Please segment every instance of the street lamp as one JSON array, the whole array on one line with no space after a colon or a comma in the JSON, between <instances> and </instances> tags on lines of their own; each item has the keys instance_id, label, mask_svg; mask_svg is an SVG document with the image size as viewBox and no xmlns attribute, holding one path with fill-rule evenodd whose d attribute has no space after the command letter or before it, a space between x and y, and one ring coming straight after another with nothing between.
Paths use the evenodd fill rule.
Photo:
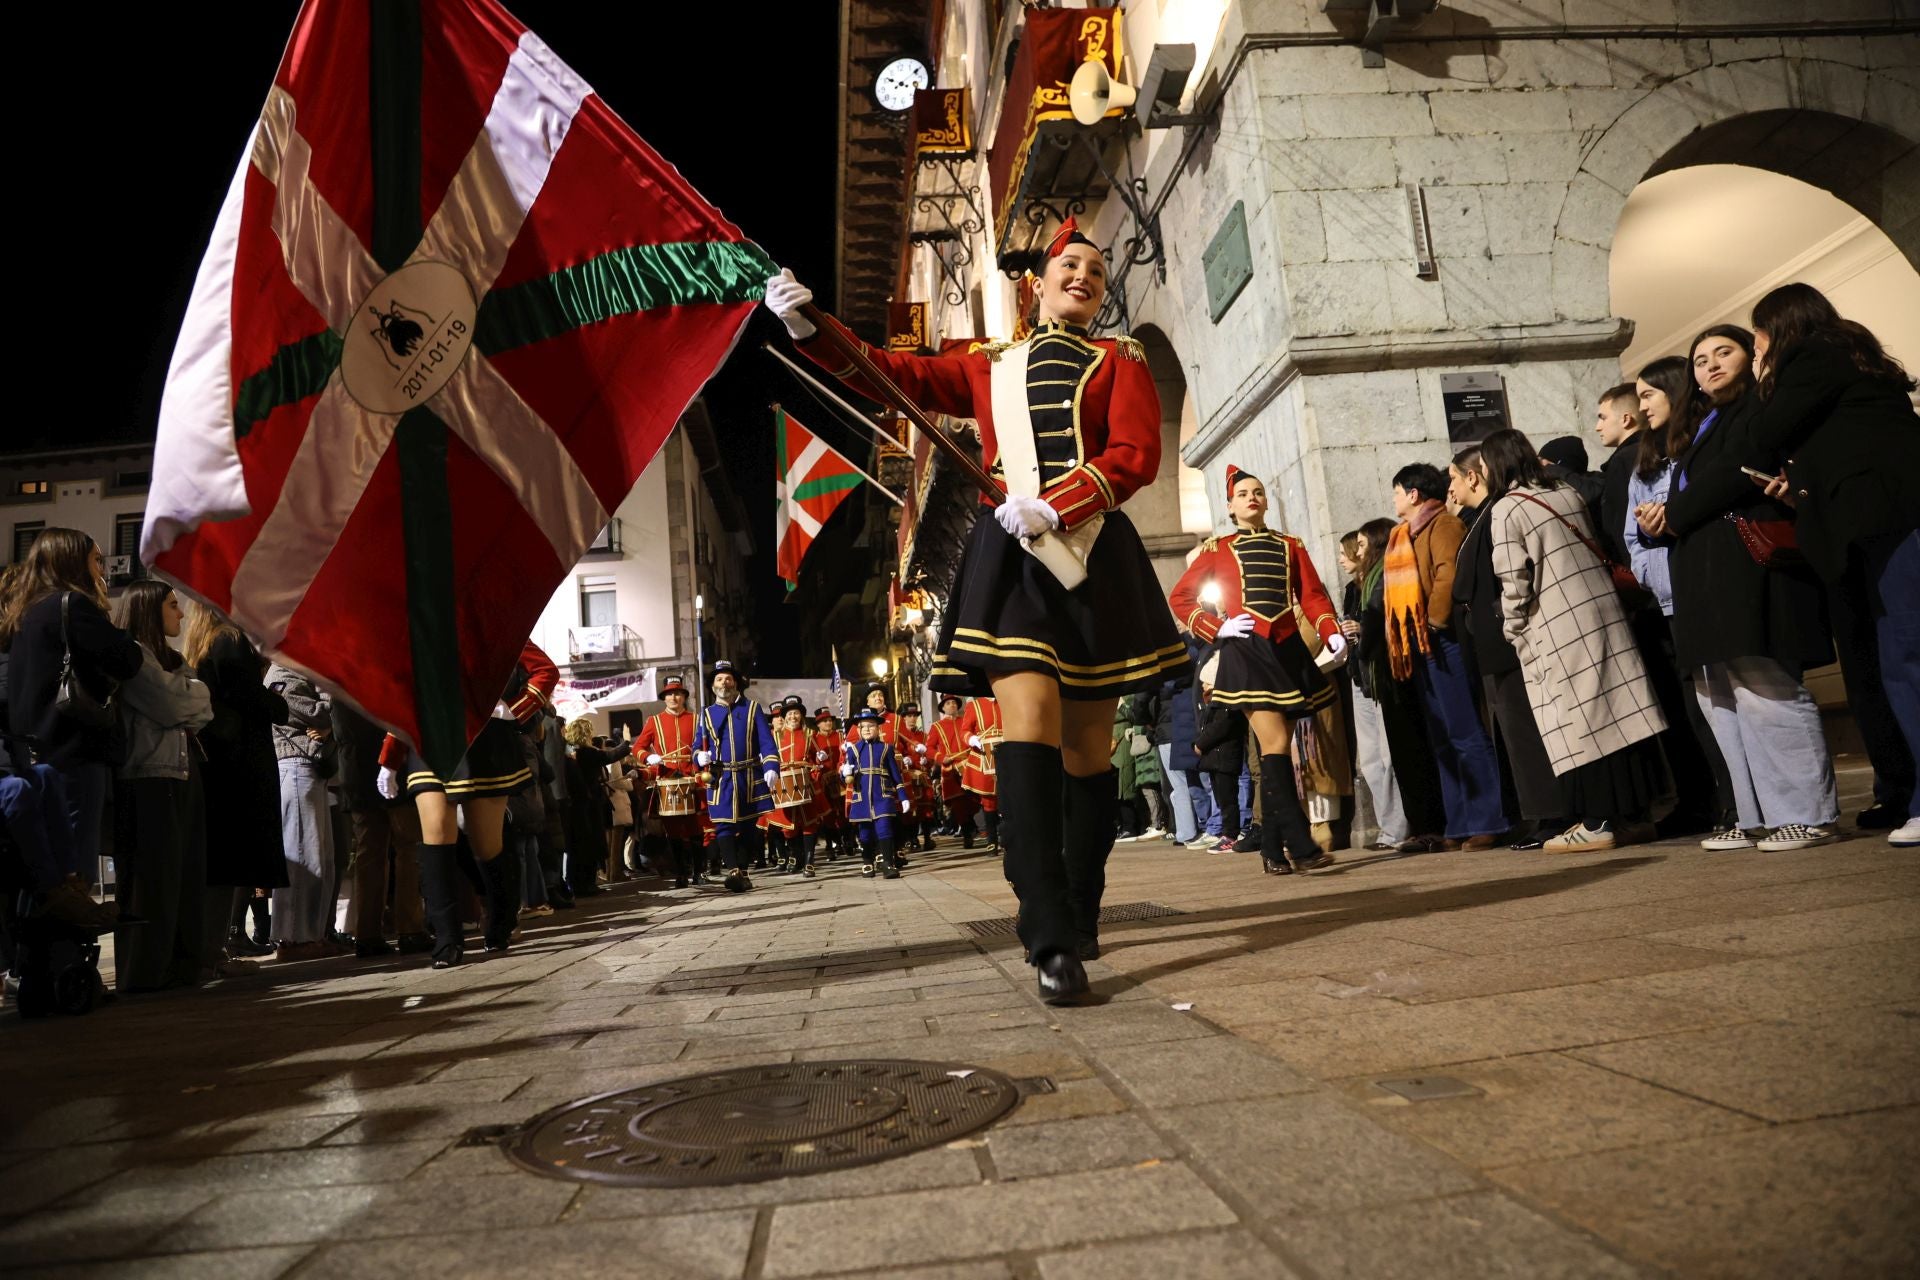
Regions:
<instances>
[{"instance_id":1,"label":"street lamp","mask_svg":"<svg viewBox=\"0 0 1920 1280\"><path fill-rule=\"evenodd\" d=\"M704 599L703 594L696 593L694 604L696 615L696 686L703 698L707 689L704 671L704 624L703 619Z\"/></svg>"},{"instance_id":2,"label":"street lamp","mask_svg":"<svg viewBox=\"0 0 1920 1280\"><path fill-rule=\"evenodd\" d=\"M871 670L877 679L884 680L887 676L891 665L886 657L875 657L871 663Z\"/></svg>"}]
</instances>

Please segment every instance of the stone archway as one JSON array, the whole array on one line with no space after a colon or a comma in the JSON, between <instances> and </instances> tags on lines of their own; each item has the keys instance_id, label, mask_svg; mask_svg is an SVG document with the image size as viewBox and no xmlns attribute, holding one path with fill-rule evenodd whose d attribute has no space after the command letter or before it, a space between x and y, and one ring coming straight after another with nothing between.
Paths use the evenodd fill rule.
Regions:
<instances>
[{"instance_id":1,"label":"stone archway","mask_svg":"<svg viewBox=\"0 0 1920 1280\"><path fill-rule=\"evenodd\" d=\"M1770 169L1823 188L1876 222L1910 260L1920 266L1920 88L1886 68L1874 69L1818 59L1773 56L1700 68L1653 90L1620 115L1588 149L1559 212L1552 257L1555 310L1565 320L1597 320L1610 316L1608 256L1626 198L1641 181L1660 172L1710 161Z\"/></svg>"},{"instance_id":2,"label":"stone archway","mask_svg":"<svg viewBox=\"0 0 1920 1280\"><path fill-rule=\"evenodd\" d=\"M1141 325L1132 334L1142 344L1161 404L1161 465L1154 482L1129 501L1125 509L1138 530L1164 586L1170 588L1184 570L1189 552L1206 531L1204 518L1197 531L1182 495L1200 475L1181 458L1181 447L1196 425L1192 400L1179 356L1164 332L1154 325Z\"/></svg>"}]
</instances>

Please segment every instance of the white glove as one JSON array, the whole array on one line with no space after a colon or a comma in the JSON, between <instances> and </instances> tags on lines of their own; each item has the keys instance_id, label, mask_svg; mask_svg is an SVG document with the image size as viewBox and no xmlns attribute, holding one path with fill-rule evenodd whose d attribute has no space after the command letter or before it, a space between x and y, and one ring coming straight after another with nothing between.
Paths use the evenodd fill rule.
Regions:
<instances>
[{"instance_id":1,"label":"white glove","mask_svg":"<svg viewBox=\"0 0 1920 1280\"><path fill-rule=\"evenodd\" d=\"M387 800L397 800L400 795L399 777L396 770L383 766L378 771L376 786L378 793Z\"/></svg>"},{"instance_id":2,"label":"white glove","mask_svg":"<svg viewBox=\"0 0 1920 1280\"><path fill-rule=\"evenodd\" d=\"M1030 538L1057 528L1059 524L1059 516L1050 505L1037 498L1010 494L993 512L995 519L1008 534L1016 538Z\"/></svg>"},{"instance_id":3,"label":"white glove","mask_svg":"<svg viewBox=\"0 0 1920 1280\"><path fill-rule=\"evenodd\" d=\"M969 737L968 742L969 746L975 749L982 749L982 740L977 734Z\"/></svg>"},{"instance_id":4,"label":"white glove","mask_svg":"<svg viewBox=\"0 0 1920 1280\"><path fill-rule=\"evenodd\" d=\"M712 761L712 752L705 750L701 750L695 753L696 764L701 767L709 765Z\"/></svg>"},{"instance_id":5,"label":"white glove","mask_svg":"<svg viewBox=\"0 0 1920 1280\"><path fill-rule=\"evenodd\" d=\"M840 766L840 772L844 778L851 780L855 773L855 765L848 763Z\"/></svg>"},{"instance_id":6,"label":"white glove","mask_svg":"<svg viewBox=\"0 0 1920 1280\"><path fill-rule=\"evenodd\" d=\"M767 279L765 293L765 305L779 318L791 337L797 341L813 337L817 328L799 313L801 308L814 300L812 291L797 281L790 269L783 269L780 274Z\"/></svg>"},{"instance_id":7,"label":"white glove","mask_svg":"<svg viewBox=\"0 0 1920 1280\"><path fill-rule=\"evenodd\" d=\"M816 761L820 763L825 763L828 759L828 753L823 749L815 751L815 755Z\"/></svg>"},{"instance_id":8,"label":"white glove","mask_svg":"<svg viewBox=\"0 0 1920 1280\"><path fill-rule=\"evenodd\" d=\"M762 775L766 785L770 791L775 788L779 780L780 775L778 770L769 769Z\"/></svg>"},{"instance_id":9,"label":"white glove","mask_svg":"<svg viewBox=\"0 0 1920 1280\"><path fill-rule=\"evenodd\" d=\"M900 808L903 815L911 812L911 800L903 796L900 801Z\"/></svg>"},{"instance_id":10,"label":"white glove","mask_svg":"<svg viewBox=\"0 0 1920 1280\"><path fill-rule=\"evenodd\" d=\"M650 753L645 758L645 763L649 766L658 766L662 761L662 757L657 753Z\"/></svg>"},{"instance_id":11,"label":"white glove","mask_svg":"<svg viewBox=\"0 0 1920 1280\"><path fill-rule=\"evenodd\" d=\"M492 714L492 718L512 721L518 718L511 712L503 701L497 702Z\"/></svg>"},{"instance_id":12,"label":"white glove","mask_svg":"<svg viewBox=\"0 0 1920 1280\"><path fill-rule=\"evenodd\" d=\"M916 754L925 755L927 751L925 744L916 744Z\"/></svg>"},{"instance_id":13,"label":"white glove","mask_svg":"<svg viewBox=\"0 0 1920 1280\"><path fill-rule=\"evenodd\" d=\"M1325 651L1337 656L1345 652L1348 647L1348 643L1343 635L1337 633L1325 639Z\"/></svg>"},{"instance_id":14,"label":"white glove","mask_svg":"<svg viewBox=\"0 0 1920 1280\"><path fill-rule=\"evenodd\" d=\"M1243 613L1228 619L1221 623L1216 633L1216 639L1227 639L1243 637L1253 633L1256 623L1251 614Z\"/></svg>"}]
</instances>

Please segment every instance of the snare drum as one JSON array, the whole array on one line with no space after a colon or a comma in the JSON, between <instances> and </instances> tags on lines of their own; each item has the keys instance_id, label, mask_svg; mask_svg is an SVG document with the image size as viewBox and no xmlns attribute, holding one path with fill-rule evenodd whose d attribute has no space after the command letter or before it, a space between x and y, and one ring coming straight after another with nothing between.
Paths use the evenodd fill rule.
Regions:
<instances>
[{"instance_id":1,"label":"snare drum","mask_svg":"<svg viewBox=\"0 0 1920 1280\"><path fill-rule=\"evenodd\" d=\"M789 764L781 767L779 777L774 788L773 797L776 807L786 809L802 807L810 803L814 797L809 766L801 764Z\"/></svg>"},{"instance_id":2,"label":"snare drum","mask_svg":"<svg viewBox=\"0 0 1920 1280\"><path fill-rule=\"evenodd\" d=\"M995 753L997 747L1003 739L1003 734L998 731L991 731L981 736L981 773L992 776L996 774Z\"/></svg>"},{"instance_id":3,"label":"snare drum","mask_svg":"<svg viewBox=\"0 0 1920 1280\"><path fill-rule=\"evenodd\" d=\"M658 814L661 818L694 816L697 811L697 779L690 777L662 777L657 781Z\"/></svg>"}]
</instances>

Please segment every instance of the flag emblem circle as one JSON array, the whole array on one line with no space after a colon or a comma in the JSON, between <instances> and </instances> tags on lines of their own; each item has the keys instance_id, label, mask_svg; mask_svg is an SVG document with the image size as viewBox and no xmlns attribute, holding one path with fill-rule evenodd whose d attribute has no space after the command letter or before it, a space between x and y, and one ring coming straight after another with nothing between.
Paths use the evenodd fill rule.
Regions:
<instances>
[{"instance_id":1,"label":"flag emblem circle","mask_svg":"<svg viewBox=\"0 0 1920 1280\"><path fill-rule=\"evenodd\" d=\"M477 309L471 285L458 269L438 261L417 261L402 267L376 285L354 314L342 348L340 370L345 389L361 406L376 414L397 415L424 404L448 382L471 352Z\"/></svg>"}]
</instances>

